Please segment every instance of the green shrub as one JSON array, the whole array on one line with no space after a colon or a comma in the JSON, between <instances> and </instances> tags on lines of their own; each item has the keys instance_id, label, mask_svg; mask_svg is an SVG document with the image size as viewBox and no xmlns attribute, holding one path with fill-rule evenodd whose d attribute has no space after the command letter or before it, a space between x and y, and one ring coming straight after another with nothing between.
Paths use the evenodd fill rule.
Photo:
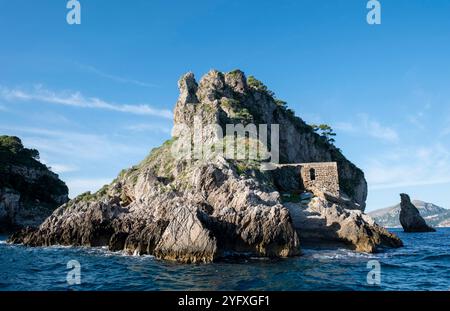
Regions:
<instances>
[{"instance_id":1,"label":"green shrub","mask_svg":"<svg viewBox=\"0 0 450 311\"><path fill-rule=\"evenodd\" d=\"M239 106L239 101L238 101L234 99L226 98L222 98L221 101L221 106L228 109L229 110L233 110L238 108Z\"/></svg>"},{"instance_id":2,"label":"green shrub","mask_svg":"<svg viewBox=\"0 0 450 311\"><path fill-rule=\"evenodd\" d=\"M244 121L244 123L251 123L253 120L253 116L249 111L247 108L243 108L237 111L236 111L233 117L235 119Z\"/></svg>"},{"instance_id":3,"label":"green shrub","mask_svg":"<svg viewBox=\"0 0 450 311\"><path fill-rule=\"evenodd\" d=\"M287 102L284 101L279 99L275 99L275 104L280 107L286 108L287 106Z\"/></svg>"},{"instance_id":4,"label":"green shrub","mask_svg":"<svg viewBox=\"0 0 450 311\"><path fill-rule=\"evenodd\" d=\"M265 93L271 97L275 97L275 93L273 91L269 90L267 86L262 83L262 82L258 80L253 76L249 76L247 79L247 83L249 86L254 88L257 89L257 90Z\"/></svg>"},{"instance_id":5,"label":"green shrub","mask_svg":"<svg viewBox=\"0 0 450 311\"><path fill-rule=\"evenodd\" d=\"M335 138L336 134L330 125L324 124L317 125L313 124L311 126L315 132L319 133L320 136L327 142L331 144L335 142L334 136Z\"/></svg>"},{"instance_id":6,"label":"green shrub","mask_svg":"<svg viewBox=\"0 0 450 311\"><path fill-rule=\"evenodd\" d=\"M38 150L25 148L19 138L14 136L0 136L0 162L3 168L6 164L17 165L23 165L33 167L46 168L46 166L37 161L39 158L39 154Z\"/></svg>"}]
</instances>

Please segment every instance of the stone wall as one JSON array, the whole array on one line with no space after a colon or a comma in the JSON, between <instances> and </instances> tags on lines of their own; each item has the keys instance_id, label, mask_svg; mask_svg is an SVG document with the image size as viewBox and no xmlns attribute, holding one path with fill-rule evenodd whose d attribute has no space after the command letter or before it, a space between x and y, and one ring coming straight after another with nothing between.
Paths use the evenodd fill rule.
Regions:
<instances>
[{"instance_id":1,"label":"stone wall","mask_svg":"<svg viewBox=\"0 0 450 311\"><path fill-rule=\"evenodd\" d=\"M303 184L306 189L315 188L322 190L339 197L340 193L339 188L339 182L337 164L336 162L323 162L319 163L302 163L301 166L300 173Z\"/></svg>"},{"instance_id":2,"label":"stone wall","mask_svg":"<svg viewBox=\"0 0 450 311\"><path fill-rule=\"evenodd\" d=\"M294 192L298 191L311 190L314 188L321 191L327 192L339 198L340 194L340 189L337 162L317 162L314 163L279 164L276 170L272 173L277 187L282 191Z\"/></svg>"}]
</instances>

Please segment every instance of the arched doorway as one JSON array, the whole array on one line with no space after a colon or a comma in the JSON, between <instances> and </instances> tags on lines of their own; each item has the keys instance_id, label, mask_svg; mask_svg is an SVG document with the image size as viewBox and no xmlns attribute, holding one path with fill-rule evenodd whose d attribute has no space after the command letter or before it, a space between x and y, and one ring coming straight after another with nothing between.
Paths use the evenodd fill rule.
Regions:
<instances>
[{"instance_id":1,"label":"arched doorway","mask_svg":"<svg viewBox=\"0 0 450 311\"><path fill-rule=\"evenodd\" d=\"M316 179L316 170L313 168L312 167L309 171L310 176L310 180L313 181L317 180Z\"/></svg>"}]
</instances>

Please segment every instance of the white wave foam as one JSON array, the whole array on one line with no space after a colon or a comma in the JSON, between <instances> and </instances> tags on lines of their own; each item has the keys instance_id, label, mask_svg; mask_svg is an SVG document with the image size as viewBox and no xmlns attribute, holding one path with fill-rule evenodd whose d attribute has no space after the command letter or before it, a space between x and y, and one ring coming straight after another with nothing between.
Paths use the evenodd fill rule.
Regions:
<instances>
[{"instance_id":1,"label":"white wave foam","mask_svg":"<svg viewBox=\"0 0 450 311\"><path fill-rule=\"evenodd\" d=\"M347 259L351 258L358 259L369 259L377 257L373 254L365 253L361 253L347 249L345 249L339 248L341 249L331 250L309 250L304 254L314 259L330 260L341 259Z\"/></svg>"},{"instance_id":2,"label":"white wave foam","mask_svg":"<svg viewBox=\"0 0 450 311\"><path fill-rule=\"evenodd\" d=\"M73 246L61 245L53 245L49 246L42 247L42 248L47 249L67 249L74 248Z\"/></svg>"}]
</instances>

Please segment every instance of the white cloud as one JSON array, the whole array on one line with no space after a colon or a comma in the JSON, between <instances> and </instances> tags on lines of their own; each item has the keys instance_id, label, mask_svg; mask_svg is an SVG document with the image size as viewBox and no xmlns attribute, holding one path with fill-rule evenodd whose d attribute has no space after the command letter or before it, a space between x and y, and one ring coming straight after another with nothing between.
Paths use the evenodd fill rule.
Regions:
<instances>
[{"instance_id":1,"label":"white cloud","mask_svg":"<svg viewBox=\"0 0 450 311\"><path fill-rule=\"evenodd\" d=\"M94 160L109 159L115 156L132 155L139 155L144 154L148 150L143 146L137 147L132 145L114 141L106 136L65 131L51 130L39 128L27 127L12 127L0 125L0 130L10 132L16 135L20 133L25 144L30 147L38 149L42 153L49 153L63 157L67 157L71 159L81 159Z\"/></svg>"},{"instance_id":2,"label":"white cloud","mask_svg":"<svg viewBox=\"0 0 450 311\"><path fill-rule=\"evenodd\" d=\"M132 84L143 87L148 87L150 88L157 87L157 85L150 83L137 80L133 79L126 78L106 73L93 66L78 64L79 67L90 72L99 76L116 82L128 84Z\"/></svg>"},{"instance_id":3,"label":"white cloud","mask_svg":"<svg viewBox=\"0 0 450 311\"><path fill-rule=\"evenodd\" d=\"M68 186L69 190L69 197L73 198L82 193L89 191L93 193L95 192L105 185L110 183L114 178L78 178L76 179L70 179L66 181L66 185Z\"/></svg>"},{"instance_id":4,"label":"white cloud","mask_svg":"<svg viewBox=\"0 0 450 311\"><path fill-rule=\"evenodd\" d=\"M417 128L422 130L425 129L424 121L423 120L424 116L423 112L419 112L413 115L410 115L407 117L408 121L412 124Z\"/></svg>"},{"instance_id":5,"label":"white cloud","mask_svg":"<svg viewBox=\"0 0 450 311\"><path fill-rule=\"evenodd\" d=\"M161 124L139 123L141 124L135 124L124 127L124 129L131 131L138 132L144 132L148 131L155 132L161 132L167 134L171 134L171 129L169 126Z\"/></svg>"},{"instance_id":6,"label":"white cloud","mask_svg":"<svg viewBox=\"0 0 450 311\"><path fill-rule=\"evenodd\" d=\"M79 128L83 127L70 118L63 114L50 111L45 111L41 110L35 112L25 111L21 111L20 115L26 118L36 124L40 124L69 126L75 126ZM69 115L71 114L66 114Z\"/></svg>"},{"instance_id":7,"label":"white cloud","mask_svg":"<svg viewBox=\"0 0 450 311\"><path fill-rule=\"evenodd\" d=\"M41 156L40 158L40 162L44 164L51 169L51 171L57 174L61 174L73 172L78 171L79 169L77 166L69 164L54 163L49 161Z\"/></svg>"},{"instance_id":8,"label":"white cloud","mask_svg":"<svg viewBox=\"0 0 450 311\"><path fill-rule=\"evenodd\" d=\"M355 126L351 123L347 122L337 122L339 123L335 123L333 127L334 127L334 129L339 131L346 132L355 132L356 130Z\"/></svg>"},{"instance_id":9,"label":"white cloud","mask_svg":"<svg viewBox=\"0 0 450 311\"><path fill-rule=\"evenodd\" d=\"M71 197L87 191L95 191L105 184L110 183L113 178L85 178L86 175L96 174L107 175L116 173L119 169L115 165L124 159L131 158L141 158L148 153L148 146L130 143L129 141L122 142L122 137L117 139L102 135L88 134L67 131L51 130L43 128L23 127L11 127L0 124L0 132L11 135L19 135L23 141L24 145L30 148L36 148L41 154L42 162L51 167L52 171L58 174L68 185Z\"/></svg>"},{"instance_id":10,"label":"white cloud","mask_svg":"<svg viewBox=\"0 0 450 311\"><path fill-rule=\"evenodd\" d=\"M377 121L373 120L366 114L362 114L359 116L362 123L364 129L370 136L384 141L393 143L398 142L399 138L398 134L395 130L390 127L383 125Z\"/></svg>"},{"instance_id":11,"label":"white cloud","mask_svg":"<svg viewBox=\"0 0 450 311\"><path fill-rule=\"evenodd\" d=\"M371 190L381 189L385 189L424 185L432 185L450 183L450 151L443 145L439 143L430 146L412 147L406 147L401 149L393 150L391 154L387 154L379 156L375 159L369 160L364 170Z\"/></svg>"},{"instance_id":12,"label":"white cloud","mask_svg":"<svg viewBox=\"0 0 450 311\"><path fill-rule=\"evenodd\" d=\"M333 125L334 129L340 131L357 135L365 135L385 142L392 143L397 143L399 140L399 135L396 130L388 126L383 125L379 122L370 118L368 114L358 114L353 123L347 122L338 122Z\"/></svg>"},{"instance_id":13,"label":"white cloud","mask_svg":"<svg viewBox=\"0 0 450 311\"><path fill-rule=\"evenodd\" d=\"M423 98L424 95L417 95L418 98L422 97L422 100L426 103L422 105L421 109L417 111L413 114L408 115L407 118L408 122L409 122L417 128L421 130L425 129L427 113L431 108L432 107L431 103L431 99L428 95L427 98ZM419 94L423 94L421 93L416 93Z\"/></svg>"},{"instance_id":14,"label":"white cloud","mask_svg":"<svg viewBox=\"0 0 450 311\"><path fill-rule=\"evenodd\" d=\"M79 92L56 92L45 89L41 86L36 86L33 91L29 92L18 89L11 89L4 87L0 87L0 96L4 99L10 101L36 101L54 104L83 108L101 109L134 114L155 116L172 119L173 115L171 111L166 109L157 109L145 104L135 105L111 103L95 97L85 97Z\"/></svg>"},{"instance_id":15,"label":"white cloud","mask_svg":"<svg viewBox=\"0 0 450 311\"><path fill-rule=\"evenodd\" d=\"M79 170L79 168L77 166L65 164L57 164L59 163L50 164L52 163L48 164L48 165L54 173L60 174L74 172Z\"/></svg>"}]
</instances>

